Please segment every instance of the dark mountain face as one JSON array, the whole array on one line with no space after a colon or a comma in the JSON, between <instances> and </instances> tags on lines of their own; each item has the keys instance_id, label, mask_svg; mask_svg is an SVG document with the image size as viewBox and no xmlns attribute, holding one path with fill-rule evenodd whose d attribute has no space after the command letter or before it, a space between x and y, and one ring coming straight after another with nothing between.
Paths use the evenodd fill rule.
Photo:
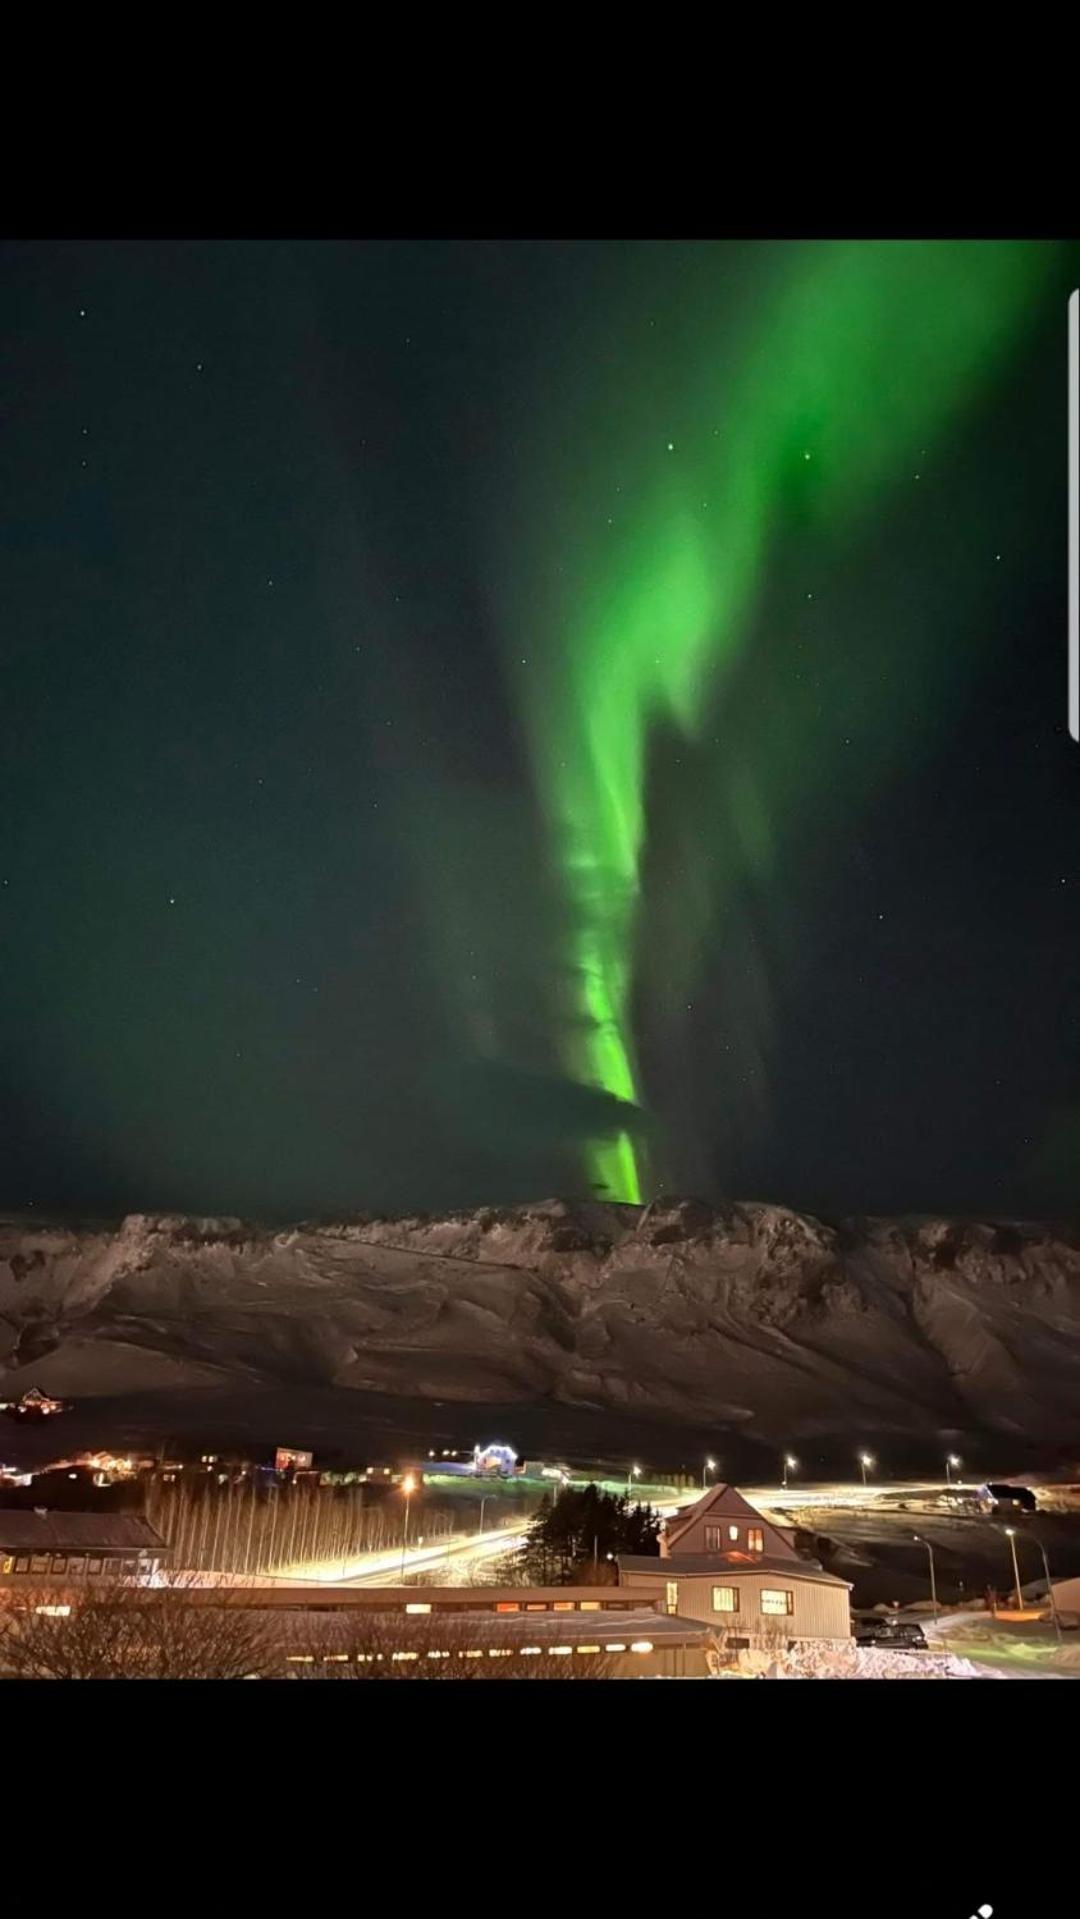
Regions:
<instances>
[{"instance_id":1,"label":"dark mountain face","mask_svg":"<svg viewBox=\"0 0 1080 1919\"><path fill-rule=\"evenodd\" d=\"M832 1226L774 1205L658 1200L648 1207L555 1203L434 1218L362 1219L266 1229L232 1220L132 1215L117 1226L75 1227L9 1221L0 1226L0 1375L8 1398L32 1384L83 1400L131 1395L340 1390L426 1401L562 1407L737 1435L750 1444L777 1448L847 1431L925 1441L935 1432L977 1433L1028 1448L1080 1445L1080 1235L1026 1224L868 1219Z\"/></svg>"}]
</instances>

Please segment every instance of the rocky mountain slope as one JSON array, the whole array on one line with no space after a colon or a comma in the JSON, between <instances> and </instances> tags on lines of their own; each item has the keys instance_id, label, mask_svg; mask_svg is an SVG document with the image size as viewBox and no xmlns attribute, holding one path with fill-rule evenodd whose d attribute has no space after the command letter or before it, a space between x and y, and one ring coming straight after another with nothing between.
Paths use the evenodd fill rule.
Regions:
<instances>
[{"instance_id":1,"label":"rocky mountain slope","mask_svg":"<svg viewBox=\"0 0 1080 1919\"><path fill-rule=\"evenodd\" d=\"M770 1445L823 1433L982 1431L1045 1445L1080 1442L1080 1235L1025 1225L869 1219L832 1226L773 1205L660 1200L647 1207L557 1202L437 1218L365 1219L272 1229L230 1220L140 1215L97 1229L8 1221L0 1226L0 1380L8 1397L32 1382L78 1397L184 1389L327 1386L480 1403L553 1401L713 1429L736 1428Z\"/></svg>"}]
</instances>

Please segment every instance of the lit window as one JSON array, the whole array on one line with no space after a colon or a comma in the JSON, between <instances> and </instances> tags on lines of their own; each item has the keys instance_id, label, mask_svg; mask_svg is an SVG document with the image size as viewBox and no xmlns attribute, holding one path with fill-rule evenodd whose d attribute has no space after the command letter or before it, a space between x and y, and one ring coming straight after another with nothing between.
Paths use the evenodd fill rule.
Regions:
<instances>
[{"instance_id":1,"label":"lit window","mask_svg":"<svg viewBox=\"0 0 1080 1919\"><path fill-rule=\"evenodd\" d=\"M495 1608L496 1613L503 1614L520 1612L520 1602L497 1602Z\"/></svg>"},{"instance_id":2,"label":"lit window","mask_svg":"<svg viewBox=\"0 0 1080 1919\"><path fill-rule=\"evenodd\" d=\"M391 1655L392 1661L415 1661L420 1657L419 1653L414 1651L396 1651Z\"/></svg>"},{"instance_id":3,"label":"lit window","mask_svg":"<svg viewBox=\"0 0 1080 1919\"><path fill-rule=\"evenodd\" d=\"M53 1574L64 1574L67 1570L67 1560L65 1556L58 1555L54 1555L52 1559L51 1569Z\"/></svg>"},{"instance_id":4,"label":"lit window","mask_svg":"<svg viewBox=\"0 0 1080 1919\"><path fill-rule=\"evenodd\" d=\"M554 1656L571 1656L574 1648L568 1646L554 1646L551 1650Z\"/></svg>"},{"instance_id":5,"label":"lit window","mask_svg":"<svg viewBox=\"0 0 1080 1919\"><path fill-rule=\"evenodd\" d=\"M710 1552L718 1552L722 1550L722 1529L717 1525L707 1525L704 1530L705 1536L705 1551Z\"/></svg>"},{"instance_id":6,"label":"lit window","mask_svg":"<svg viewBox=\"0 0 1080 1919\"><path fill-rule=\"evenodd\" d=\"M488 1652L488 1656L493 1658L506 1657L512 1656L512 1648L489 1648Z\"/></svg>"},{"instance_id":7,"label":"lit window","mask_svg":"<svg viewBox=\"0 0 1080 1919\"><path fill-rule=\"evenodd\" d=\"M287 1663L313 1663L315 1657L309 1653L305 1655L287 1655Z\"/></svg>"},{"instance_id":8,"label":"lit window","mask_svg":"<svg viewBox=\"0 0 1080 1919\"><path fill-rule=\"evenodd\" d=\"M540 1655L542 1651L541 1646L526 1646L521 1649L523 1656L531 1656Z\"/></svg>"},{"instance_id":9,"label":"lit window","mask_svg":"<svg viewBox=\"0 0 1080 1919\"><path fill-rule=\"evenodd\" d=\"M792 1590L762 1589L760 1596L761 1614L787 1616L794 1612L794 1596Z\"/></svg>"},{"instance_id":10,"label":"lit window","mask_svg":"<svg viewBox=\"0 0 1080 1919\"><path fill-rule=\"evenodd\" d=\"M739 1609L739 1597L737 1589L729 1585L713 1586L712 1605L714 1611L722 1613L737 1613Z\"/></svg>"},{"instance_id":11,"label":"lit window","mask_svg":"<svg viewBox=\"0 0 1080 1919\"><path fill-rule=\"evenodd\" d=\"M36 1554L31 1557L30 1568L31 1572L36 1574L47 1573L49 1569L49 1555L44 1555Z\"/></svg>"},{"instance_id":12,"label":"lit window","mask_svg":"<svg viewBox=\"0 0 1080 1919\"><path fill-rule=\"evenodd\" d=\"M764 1547L763 1528L749 1528L747 1539L749 1551L762 1554Z\"/></svg>"},{"instance_id":13,"label":"lit window","mask_svg":"<svg viewBox=\"0 0 1080 1919\"><path fill-rule=\"evenodd\" d=\"M678 1582L670 1579L666 1584L666 1607L669 1614L676 1614L678 1609Z\"/></svg>"},{"instance_id":14,"label":"lit window","mask_svg":"<svg viewBox=\"0 0 1080 1919\"><path fill-rule=\"evenodd\" d=\"M54 1617L70 1617L71 1609L70 1605L63 1605L39 1605L34 1608L36 1614Z\"/></svg>"},{"instance_id":15,"label":"lit window","mask_svg":"<svg viewBox=\"0 0 1080 1919\"><path fill-rule=\"evenodd\" d=\"M557 1612L562 1611L575 1610L574 1601L557 1601L553 1603L553 1611Z\"/></svg>"},{"instance_id":16,"label":"lit window","mask_svg":"<svg viewBox=\"0 0 1080 1919\"><path fill-rule=\"evenodd\" d=\"M599 1654L601 1650L600 1645L579 1645L576 1650L579 1655L584 1655Z\"/></svg>"},{"instance_id":17,"label":"lit window","mask_svg":"<svg viewBox=\"0 0 1080 1919\"><path fill-rule=\"evenodd\" d=\"M737 1525L731 1524L728 1528L728 1536L731 1541L737 1541L739 1534L739 1529Z\"/></svg>"},{"instance_id":18,"label":"lit window","mask_svg":"<svg viewBox=\"0 0 1080 1919\"><path fill-rule=\"evenodd\" d=\"M653 1648L653 1642L646 1640L631 1642L630 1651L636 1654L647 1654L652 1652Z\"/></svg>"},{"instance_id":19,"label":"lit window","mask_svg":"<svg viewBox=\"0 0 1080 1919\"><path fill-rule=\"evenodd\" d=\"M406 1614L428 1614L432 1611L430 1603L422 1602L406 1603L405 1610Z\"/></svg>"},{"instance_id":20,"label":"lit window","mask_svg":"<svg viewBox=\"0 0 1080 1919\"><path fill-rule=\"evenodd\" d=\"M627 1650L625 1642L610 1642L605 1645L605 1651L612 1653L623 1653Z\"/></svg>"},{"instance_id":21,"label":"lit window","mask_svg":"<svg viewBox=\"0 0 1080 1919\"><path fill-rule=\"evenodd\" d=\"M601 1610L601 1602L593 1601L580 1601L579 1610L584 1611Z\"/></svg>"},{"instance_id":22,"label":"lit window","mask_svg":"<svg viewBox=\"0 0 1080 1919\"><path fill-rule=\"evenodd\" d=\"M15 1573L20 1574L26 1574L29 1568L29 1560L27 1556L18 1556L15 1561L14 1568Z\"/></svg>"}]
</instances>

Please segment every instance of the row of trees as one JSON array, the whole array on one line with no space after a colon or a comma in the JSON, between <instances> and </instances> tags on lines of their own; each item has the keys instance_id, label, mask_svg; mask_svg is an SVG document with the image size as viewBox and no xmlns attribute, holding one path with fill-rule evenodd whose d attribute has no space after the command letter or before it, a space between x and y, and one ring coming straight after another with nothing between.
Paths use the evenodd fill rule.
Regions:
<instances>
[{"instance_id":1,"label":"row of trees","mask_svg":"<svg viewBox=\"0 0 1080 1919\"><path fill-rule=\"evenodd\" d=\"M171 1547L171 1563L179 1569L233 1573L268 1573L321 1562L346 1566L353 1558L403 1545L405 1516L401 1495L376 1497L365 1487L324 1487L311 1483L260 1486L245 1480L221 1486L213 1483L169 1485L152 1482L147 1490L145 1514ZM413 1498L409 1521L409 1545L445 1538L461 1526L452 1512Z\"/></svg>"}]
</instances>

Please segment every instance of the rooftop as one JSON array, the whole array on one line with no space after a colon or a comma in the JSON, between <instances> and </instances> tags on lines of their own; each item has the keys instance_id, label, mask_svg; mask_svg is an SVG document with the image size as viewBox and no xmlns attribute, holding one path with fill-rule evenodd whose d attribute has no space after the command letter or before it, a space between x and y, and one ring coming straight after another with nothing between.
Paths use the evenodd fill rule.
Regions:
<instances>
[{"instance_id":1,"label":"rooftop","mask_svg":"<svg viewBox=\"0 0 1080 1919\"><path fill-rule=\"evenodd\" d=\"M58 1552L105 1550L165 1550L165 1540L141 1515L129 1513L98 1513L0 1509L0 1552Z\"/></svg>"},{"instance_id":2,"label":"rooftop","mask_svg":"<svg viewBox=\"0 0 1080 1919\"><path fill-rule=\"evenodd\" d=\"M848 1588L849 1583L824 1571L818 1562L794 1557L779 1558L755 1554L752 1564L744 1554L737 1557L709 1553L683 1555L666 1559L643 1556L618 1555L617 1563L620 1572L645 1573L656 1580L658 1586L682 1577L711 1575L719 1581L731 1581L764 1573L787 1579Z\"/></svg>"}]
</instances>

